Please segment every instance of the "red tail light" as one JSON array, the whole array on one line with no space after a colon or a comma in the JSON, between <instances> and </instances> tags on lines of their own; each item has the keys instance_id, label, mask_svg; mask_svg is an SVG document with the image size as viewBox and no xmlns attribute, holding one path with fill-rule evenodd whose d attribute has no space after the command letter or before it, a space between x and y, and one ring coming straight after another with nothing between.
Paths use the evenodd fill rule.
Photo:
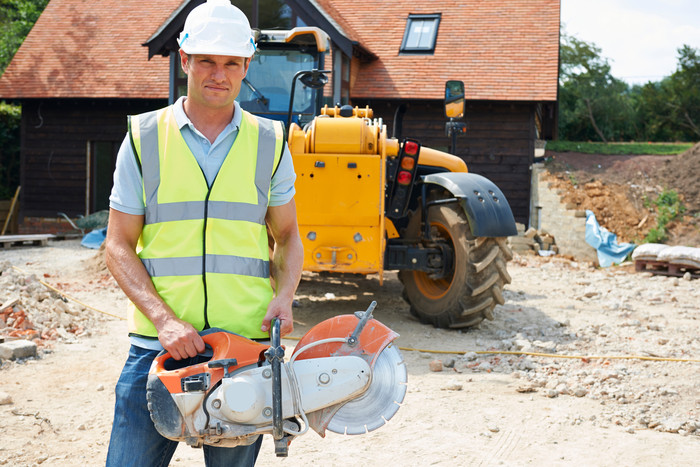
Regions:
<instances>
[{"instance_id":1,"label":"red tail light","mask_svg":"<svg viewBox=\"0 0 700 467\"><path fill-rule=\"evenodd\" d=\"M398 172L397 179L397 183L401 185L406 185L410 184L412 176L410 172L402 170Z\"/></svg>"},{"instance_id":2,"label":"red tail light","mask_svg":"<svg viewBox=\"0 0 700 467\"><path fill-rule=\"evenodd\" d=\"M406 141L404 145L404 153L411 156L415 156L417 154L418 150L418 144L412 141Z\"/></svg>"}]
</instances>

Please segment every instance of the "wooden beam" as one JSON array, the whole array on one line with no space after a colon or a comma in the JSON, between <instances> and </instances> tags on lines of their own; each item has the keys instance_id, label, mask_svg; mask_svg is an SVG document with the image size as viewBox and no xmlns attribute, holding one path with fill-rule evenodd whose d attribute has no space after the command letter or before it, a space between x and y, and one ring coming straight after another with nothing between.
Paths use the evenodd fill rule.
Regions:
<instances>
[{"instance_id":1,"label":"wooden beam","mask_svg":"<svg viewBox=\"0 0 700 467\"><path fill-rule=\"evenodd\" d=\"M4 225L0 235L5 235L6 231L15 208L18 197L20 192L21 186L18 186L9 209L7 217L6 217Z\"/></svg>"}]
</instances>

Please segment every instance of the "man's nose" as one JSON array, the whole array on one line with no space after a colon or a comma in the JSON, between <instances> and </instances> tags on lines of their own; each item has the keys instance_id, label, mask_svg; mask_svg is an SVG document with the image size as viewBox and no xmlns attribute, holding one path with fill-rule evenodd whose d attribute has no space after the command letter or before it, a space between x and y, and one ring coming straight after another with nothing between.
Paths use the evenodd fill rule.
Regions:
<instances>
[{"instance_id":1,"label":"man's nose","mask_svg":"<svg viewBox=\"0 0 700 467\"><path fill-rule=\"evenodd\" d=\"M225 77L225 66L223 65L218 65L218 63L212 72L212 79L219 81L223 81Z\"/></svg>"}]
</instances>

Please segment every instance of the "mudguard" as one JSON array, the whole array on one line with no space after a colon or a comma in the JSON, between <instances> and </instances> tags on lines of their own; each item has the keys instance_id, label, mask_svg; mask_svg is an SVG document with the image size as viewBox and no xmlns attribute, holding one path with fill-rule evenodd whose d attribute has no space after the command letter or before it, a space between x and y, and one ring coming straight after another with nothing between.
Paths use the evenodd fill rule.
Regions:
<instances>
[{"instance_id":1,"label":"mudguard","mask_svg":"<svg viewBox=\"0 0 700 467\"><path fill-rule=\"evenodd\" d=\"M501 237L517 235L515 221L510 207L505 197L499 188L488 179L478 174L459 172L446 172L426 175L422 179L423 183L439 185L447 190L458 199L468 219L472 234L476 237Z\"/></svg>"}]
</instances>

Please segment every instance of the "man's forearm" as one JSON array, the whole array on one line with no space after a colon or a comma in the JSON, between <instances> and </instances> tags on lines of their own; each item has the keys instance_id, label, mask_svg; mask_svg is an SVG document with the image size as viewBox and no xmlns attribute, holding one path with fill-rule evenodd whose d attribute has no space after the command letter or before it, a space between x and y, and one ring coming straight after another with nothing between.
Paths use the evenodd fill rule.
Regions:
<instances>
[{"instance_id":1,"label":"man's forearm","mask_svg":"<svg viewBox=\"0 0 700 467\"><path fill-rule=\"evenodd\" d=\"M300 238L292 235L281 242L276 243L273 256L271 263L272 272L275 279L275 296L286 301L291 305L296 290L300 280L303 264L303 247Z\"/></svg>"},{"instance_id":2,"label":"man's forearm","mask_svg":"<svg viewBox=\"0 0 700 467\"><path fill-rule=\"evenodd\" d=\"M171 309L161 298L153 285L152 281L140 259L130 247L108 239L105 251L105 255L107 266L120 287L126 295L136 306L157 328L162 325L164 320L176 317Z\"/></svg>"}]
</instances>

